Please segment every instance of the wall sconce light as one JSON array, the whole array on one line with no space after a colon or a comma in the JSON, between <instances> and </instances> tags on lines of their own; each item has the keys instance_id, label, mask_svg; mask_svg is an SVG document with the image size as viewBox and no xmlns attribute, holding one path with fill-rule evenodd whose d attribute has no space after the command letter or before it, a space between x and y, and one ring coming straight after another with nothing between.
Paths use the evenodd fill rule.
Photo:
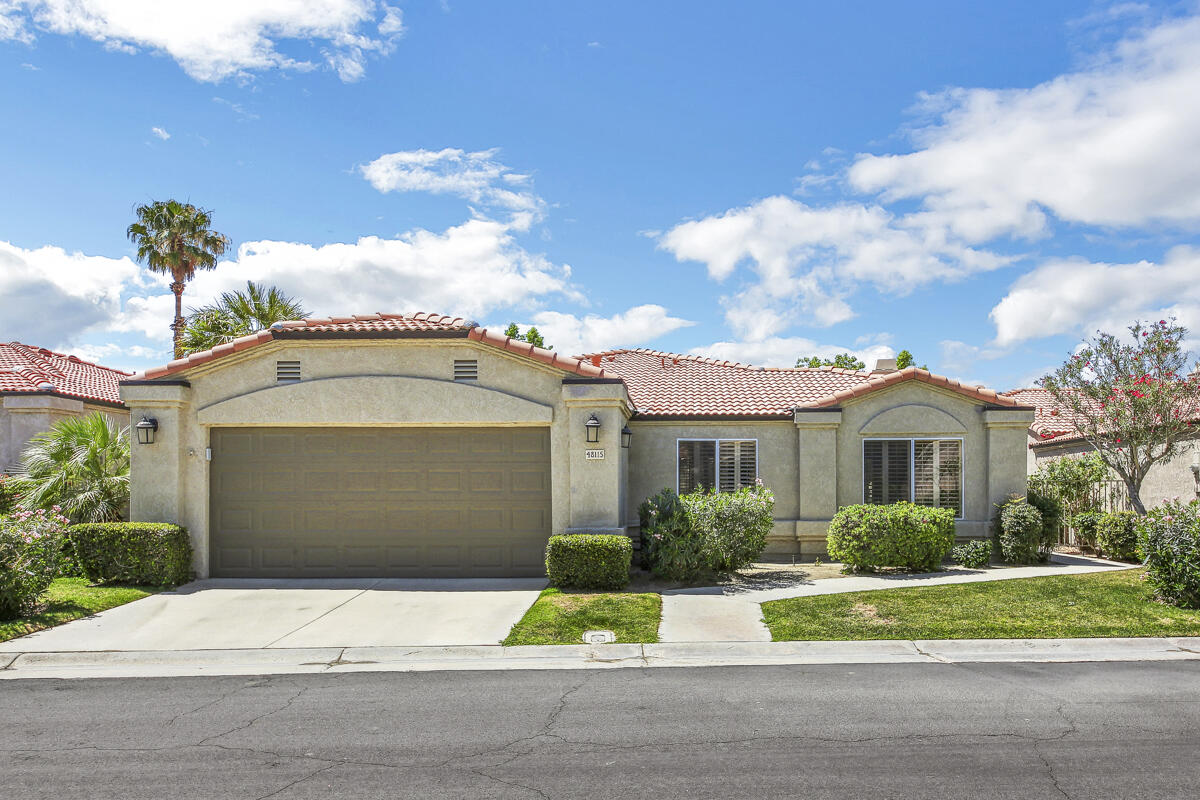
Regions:
<instances>
[{"instance_id":1,"label":"wall sconce light","mask_svg":"<svg viewBox=\"0 0 1200 800\"><path fill-rule=\"evenodd\" d=\"M630 447L632 432L626 424L621 431L621 447L627 449Z\"/></svg>"},{"instance_id":2,"label":"wall sconce light","mask_svg":"<svg viewBox=\"0 0 1200 800\"><path fill-rule=\"evenodd\" d=\"M156 432L158 428L158 422L156 418L143 416L141 420L135 425L139 444L153 444L155 441Z\"/></svg>"},{"instance_id":3,"label":"wall sconce light","mask_svg":"<svg viewBox=\"0 0 1200 800\"><path fill-rule=\"evenodd\" d=\"M591 443L597 443L599 440L599 434L601 423L593 412L585 423L586 438L586 442Z\"/></svg>"}]
</instances>

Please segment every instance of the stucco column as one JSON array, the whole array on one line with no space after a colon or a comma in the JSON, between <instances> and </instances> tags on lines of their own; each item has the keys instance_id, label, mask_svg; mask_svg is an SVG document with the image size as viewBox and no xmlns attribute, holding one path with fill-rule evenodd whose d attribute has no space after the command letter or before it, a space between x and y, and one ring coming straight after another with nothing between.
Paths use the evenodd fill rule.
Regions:
<instances>
[{"instance_id":1,"label":"stucco column","mask_svg":"<svg viewBox=\"0 0 1200 800\"><path fill-rule=\"evenodd\" d=\"M1034 412L1030 410L1006 409L987 409L982 413L987 434L988 469L987 480L988 514L990 519L994 504L1002 503L1012 494L1024 495L1027 487L1027 466L1028 426L1033 423Z\"/></svg>"},{"instance_id":2,"label":"stucco column","mask_svg":"<svg viewBox=\"0 0 1200 800\"><path fill-rule=\"evenodd\" d=\"M813 410L795 409L794 420L797 430L798 463L797 478L798 514L796 534L802 555L825 553L828 525L837 510L837 436L842 417L841 410Z\"/></svg>"},{"instance_id":3,"label":"stucco column","mask_svg":"<svg viewBox=\"0 0 1200 800\"><path fill-rule=\"evenodd\" d=\"M625 534L622 505L628 460L622 452L620 432L632 414L624 386L621 382L575 381L567 380L563 386L563 401L567 411L565 477L570 488L567 533L593 532ZM586 423L593 413L600 423L598 443L586 442Z\"/></svg>"}]
</instances>

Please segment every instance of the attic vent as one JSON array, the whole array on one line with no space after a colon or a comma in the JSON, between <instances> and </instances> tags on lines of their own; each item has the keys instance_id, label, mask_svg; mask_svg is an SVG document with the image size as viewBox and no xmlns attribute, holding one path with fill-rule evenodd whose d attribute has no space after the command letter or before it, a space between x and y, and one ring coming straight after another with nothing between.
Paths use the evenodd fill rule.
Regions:
<instances>
[{"instance_id":1,"label":"attic vent","mask_svg":"<svg viewBox=\"0 0 1200 800\"><path fill-rule=\"evenodd\" d=\"M300 361L277 361L277 382L283 383L301 381L301 370Z\"/></svg>"},{"instance_id":2,"label":"attic vent","mask_svg":"<svg viewBox=\"0 0 1200 800\"><path fill-rule=\"evenodd\" d=\"M473 381L478 379L478 361L473 359L471 360L454 360L453 365L453 377L455 381Z\"/></svg>"}]
</instances>

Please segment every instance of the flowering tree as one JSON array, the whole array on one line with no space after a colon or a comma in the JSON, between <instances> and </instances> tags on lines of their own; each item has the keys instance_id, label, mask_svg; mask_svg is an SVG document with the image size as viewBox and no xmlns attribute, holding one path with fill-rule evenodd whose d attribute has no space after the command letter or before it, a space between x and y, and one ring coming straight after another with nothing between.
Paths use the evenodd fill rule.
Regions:
<instances>
[{"instance_id":1,"label":"flowering tree","mask_svg":"<svg viewBox=\"0 0 1200 800\"><path fill-rule=\"evenodd\" d=\"M1200 417L1200 379L1187 373L1190 355L1182 346L1188 330L1171 319L1149 324L1136 323L1129 328L1133 341L1128 343L1101 331L1053 373L1042 378L1040 384L1050 392L1082 438L1092 445L1103 461L1124 482L1133 508L1141 515L1146 511L1139 494L1143 480L1154 464L1174 458L1183 442L1197 433L1193 425Z\"/></svg>"}]
</instances>

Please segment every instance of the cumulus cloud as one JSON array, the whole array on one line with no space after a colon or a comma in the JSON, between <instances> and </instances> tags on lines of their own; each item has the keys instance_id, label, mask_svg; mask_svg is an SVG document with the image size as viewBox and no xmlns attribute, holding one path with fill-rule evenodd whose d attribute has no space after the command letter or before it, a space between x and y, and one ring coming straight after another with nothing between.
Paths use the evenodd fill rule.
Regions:
<instances>
[{"instance_id":1,"label":"cumulus cloud","mask_svg":"<svg viewBox=\"0 0 1200 800\"><path fill-rule=\"evenodd\" d=\"M774 336L752 341L720 341L690 350L690 354L756 365L775 367L795 367L798 358L816 356L822 359L832 358L838 354L849 352L861 360L868 369L873 368L876 360L895 357L896 352L892 347L881 342L864 346L851 347L839 345L824 344L810 338Z\"/></svg>"},{"instance_id":2,"label":"cumulus cloud","mask_svg":"<svg viewBox=\"0 0 1200 800\"><path fill-rule=\"evenodd\" d=\"M553 311L544 311L533 315L533 322L548 343L554 346L558 352L576 355L623 347L640 346L679 329L695 325L692 321L670 316L666 308L659 305L647 304L634 307L610 317L591 315L580 317L572 314Z\"/></svg>"},{"instance_id":3,"label":"cumulus cloud","mask_svg":"<svg viewBox=\"0 0 1200 800\"><path fill-rule=\"evenodd\" d=\"M286 54L278 48L283 41L316 49L315 56L347 82L362 78L369 54L387 55L405 30L400 9L372 0L210 0L204 3L163 2L159 0L5 0L0 3L0 38L32 43L35 31L87 37L117 51L135 52L142 49L168 54L195 80L212 82L269 69L310 70L319 66L315 61Z\"/></svg>"},{"instance_id":4,"label":"cumulus cloud","mask_svg":"<svg viewBox=\"0 0 1200 800\"><path fill-rule=\"evenodd\" d=\"M1095 330L1120 331L1134 320L1175 316L1194 329L1200 322L1200 249L1181 245L1171 250L1161 264L1145 261L1127 264L1096 263L1081 259L1056 260L1047 262L1021 277L989 314L996 327L996 344L1005 347L1025 340L1061 334L1086 335Z\"/></svg>"},{"instance_id":5,"label":"cumulus cloud","mask_svg":"<svg viewBox=\"0 0 1200 800\"><path fill-rule=\"evenodd\" d=\"M380 192L424 192L456 196L481 205L494 206L518 212L539 213L545 204L529 187L530 179L528 175L517 173L495 159L498 149L469 152L454 147L435 151L422 149L389 153L359 167L361 174Z\"/></svg>"}]
</instances>

